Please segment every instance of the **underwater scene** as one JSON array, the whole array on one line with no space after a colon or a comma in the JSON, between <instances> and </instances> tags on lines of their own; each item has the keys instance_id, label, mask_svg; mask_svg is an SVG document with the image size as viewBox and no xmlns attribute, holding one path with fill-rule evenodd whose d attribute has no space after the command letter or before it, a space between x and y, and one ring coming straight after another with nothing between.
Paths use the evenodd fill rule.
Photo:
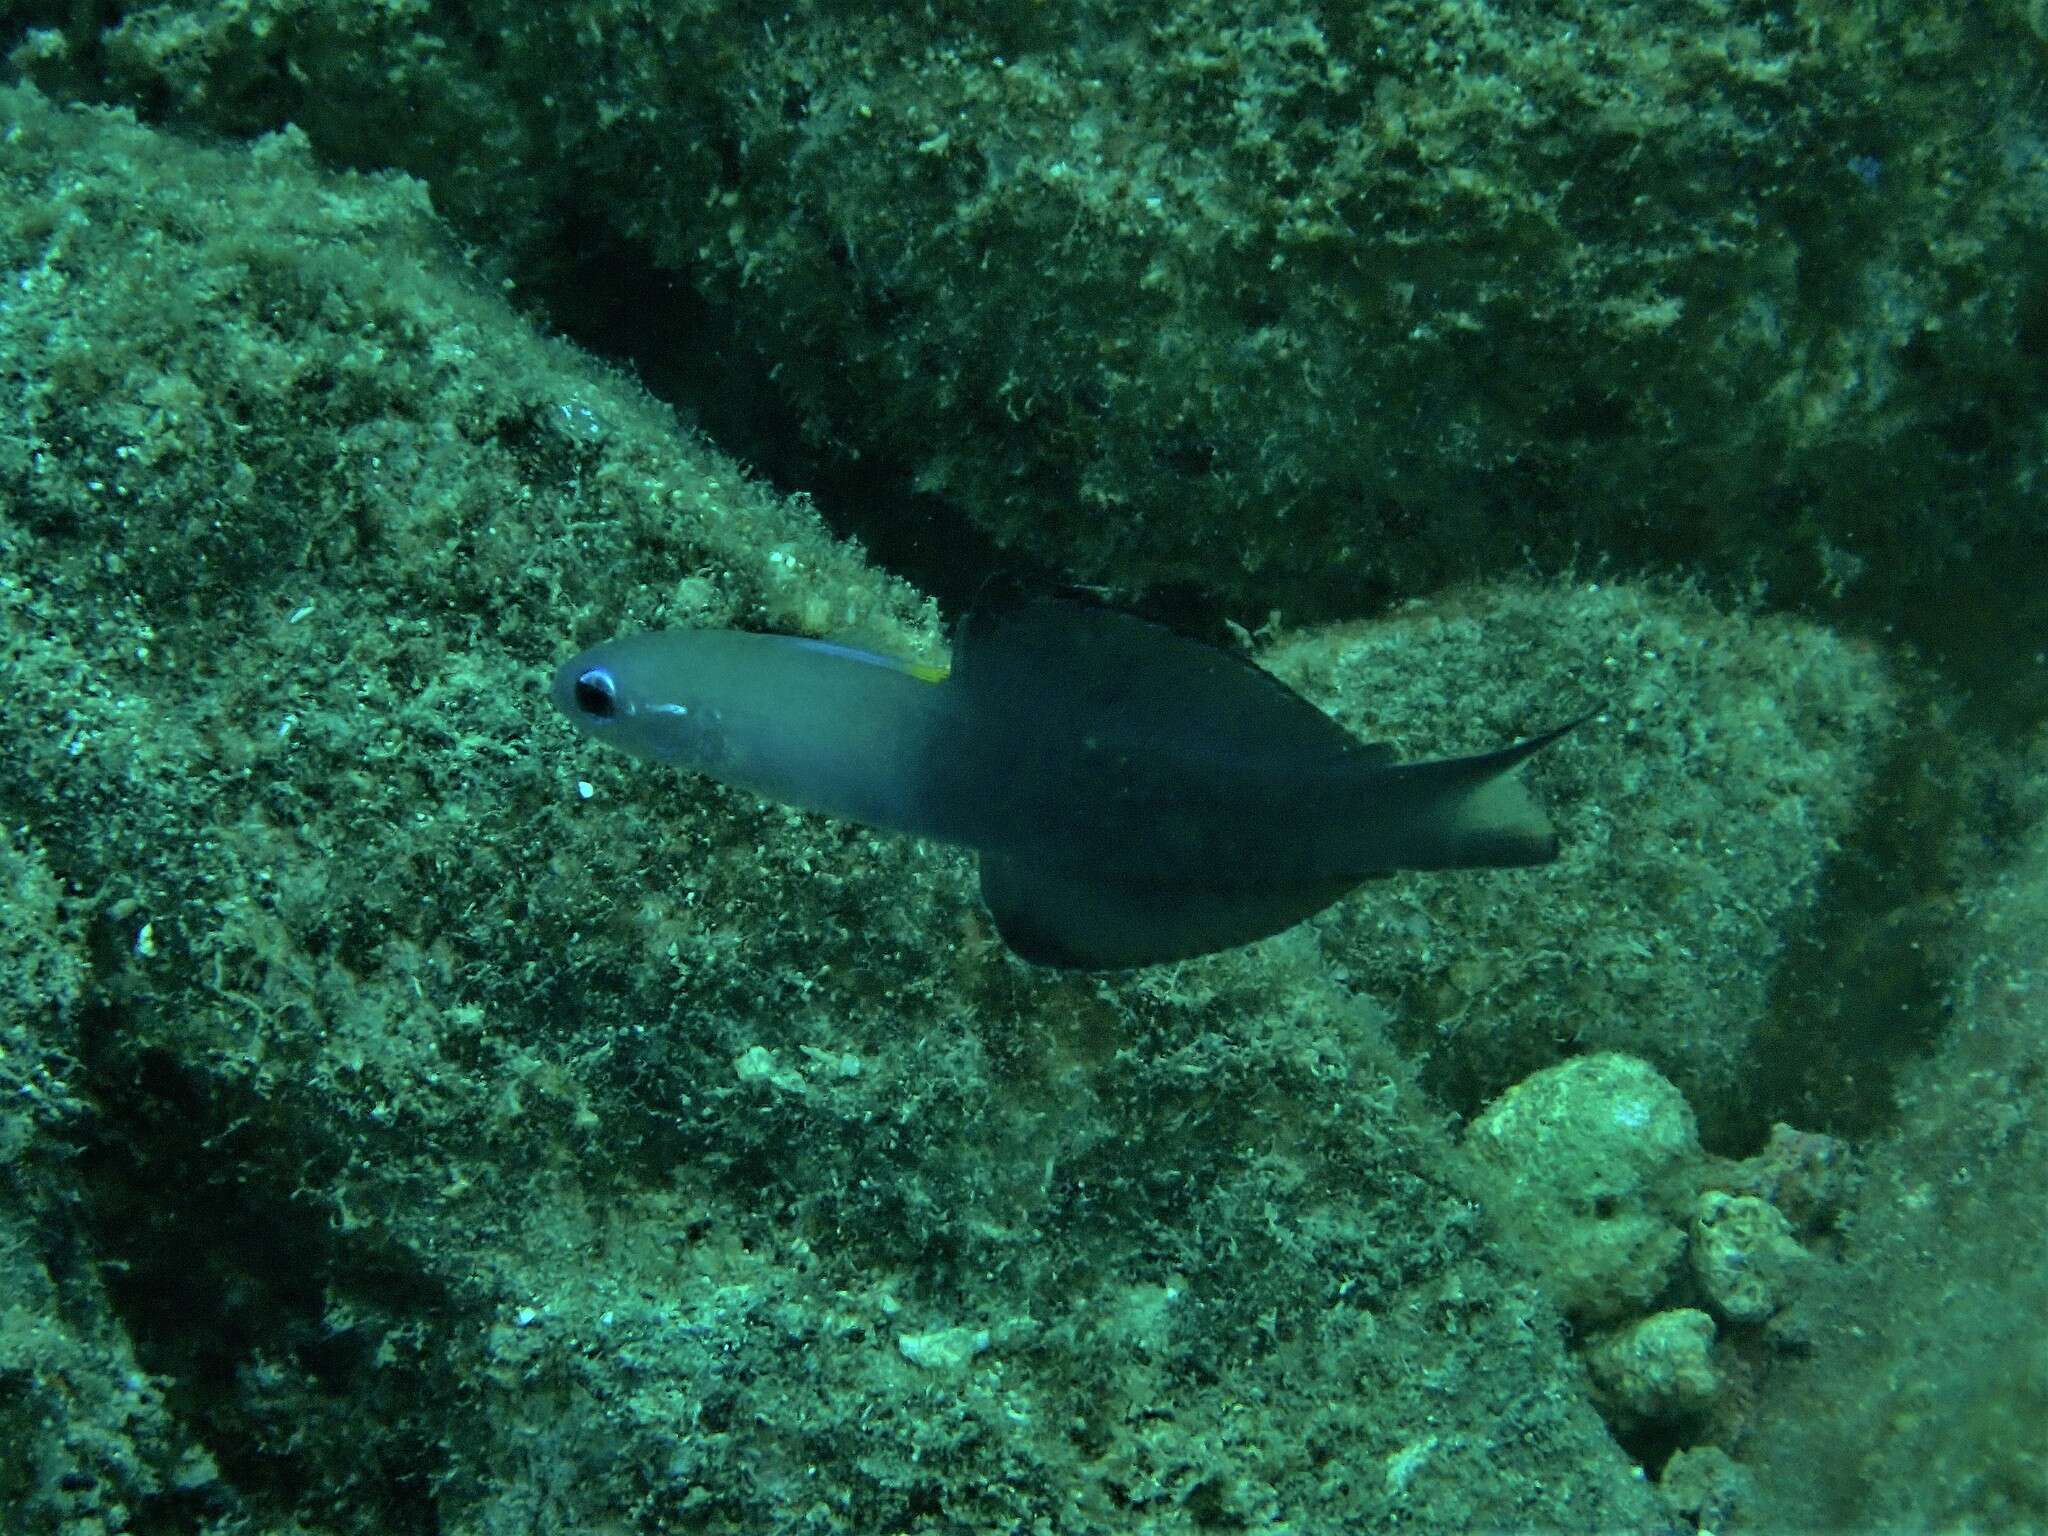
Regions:
<instances>
[{"instance_id":1,"label":"underwater scene","mask_svg":"<svg viewBox=\"0 0 2048 1536\"><path fill-rule=\"evenodd\" d=\"M1385 0L931 0L10 0L0 56L0 1532L8 1536L1252 1536L2048 1531L2048 0Z\"/></svg>"}]
</instances>

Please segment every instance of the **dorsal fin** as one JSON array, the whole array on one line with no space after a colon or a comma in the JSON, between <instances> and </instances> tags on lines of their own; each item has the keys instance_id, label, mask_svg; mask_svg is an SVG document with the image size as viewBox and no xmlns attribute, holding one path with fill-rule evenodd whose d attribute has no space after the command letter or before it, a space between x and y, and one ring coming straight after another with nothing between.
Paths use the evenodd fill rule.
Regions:
<instances>
[{"instance_id":1,"label":"dorsal fin","mask_svg":"<svg viewBox=\"0 0 2048 1536\"><path fill-rule=\"evenodd\" d=\"M1193 640L1148 620L1077 599L1003 592L977 604L962 620L955 640L953 676L959 686L995 703L1053 697L1062 701L1062 712L1076 721L1101 721L1127 734L1199 739L1219 751L1278 757L1300 765L1346 758L1370 763L1386 759L1388 750L1359 742L1321 710L1239 654Z\"/></svg>"}]
</instances>

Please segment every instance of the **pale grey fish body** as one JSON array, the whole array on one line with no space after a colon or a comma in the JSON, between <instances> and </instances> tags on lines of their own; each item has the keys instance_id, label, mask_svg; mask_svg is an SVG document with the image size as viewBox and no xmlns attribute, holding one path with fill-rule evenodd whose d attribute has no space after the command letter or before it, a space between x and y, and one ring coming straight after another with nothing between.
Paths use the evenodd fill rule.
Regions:
<instances>
[{"instance_id":1,"label":"pale grey fish body","mask_svg":"<svg viewBox=\"0 0 2048 1536\"><path fill-rule=\"evenodd\" d=\"M957 696L945 689L938 673L853 647L799 637L723 630L641 633L593 647L558 669L551 692L556 706L588 734L633 755L702 774L782 803L894 831L958 842L966 839L938 822L930 808L929 770L958 731Z\"/></svg>"}]
</instances>

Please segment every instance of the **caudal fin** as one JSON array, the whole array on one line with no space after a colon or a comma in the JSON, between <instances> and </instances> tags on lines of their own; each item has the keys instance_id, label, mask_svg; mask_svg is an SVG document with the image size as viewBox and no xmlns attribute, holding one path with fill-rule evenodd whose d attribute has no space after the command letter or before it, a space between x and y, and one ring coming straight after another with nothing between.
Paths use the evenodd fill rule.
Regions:
<instances>
[{"instance_id":1,"label":"caudal fin","mask_svg":"<svg viewBox=\"0 0 2048 1536\"><path fill-rule=\"evenodd\" d=\"M1555 857L1559 844L1553 826L1524 783L1511 769L1446 801L1443 834L1446 855L1439 867L1505 867L1546 863Z\"/></svg>"},{"instance_id":2,"label":"caudal fin","mask_svg":"<svg viewBox=\"0 0 2048 1536\"><path fill-rule=\"evenodd\" d=\"M1512 867L1548 862L1557 854L1557 836L1547 816L1514 769L1584 721L1596 710L1547 732L1490 753L1458 759L1404 765L1395 771L1421 792L1415 799L1414 853L1402 863L1411 868Z\"/></svg>"}]
</instances>

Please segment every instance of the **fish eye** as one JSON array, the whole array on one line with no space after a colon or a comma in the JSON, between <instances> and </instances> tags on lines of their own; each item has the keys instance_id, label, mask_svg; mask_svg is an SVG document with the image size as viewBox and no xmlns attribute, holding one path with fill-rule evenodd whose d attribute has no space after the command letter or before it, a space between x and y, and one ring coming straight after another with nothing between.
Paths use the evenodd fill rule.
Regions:
<instances>
[{"instance_id":1,"label":"fish eye","mask_svg":"<svg viewBox=\"0 0 2048 1536\"><path fill-rule=\"evenodd\" d=\"M615 680L609 671L602 667L594 667L577 676L574 684L573 695L577 708L589 717L600 720L610 720L617 715L617 690Z\"/></svg>"}]
</instances>

